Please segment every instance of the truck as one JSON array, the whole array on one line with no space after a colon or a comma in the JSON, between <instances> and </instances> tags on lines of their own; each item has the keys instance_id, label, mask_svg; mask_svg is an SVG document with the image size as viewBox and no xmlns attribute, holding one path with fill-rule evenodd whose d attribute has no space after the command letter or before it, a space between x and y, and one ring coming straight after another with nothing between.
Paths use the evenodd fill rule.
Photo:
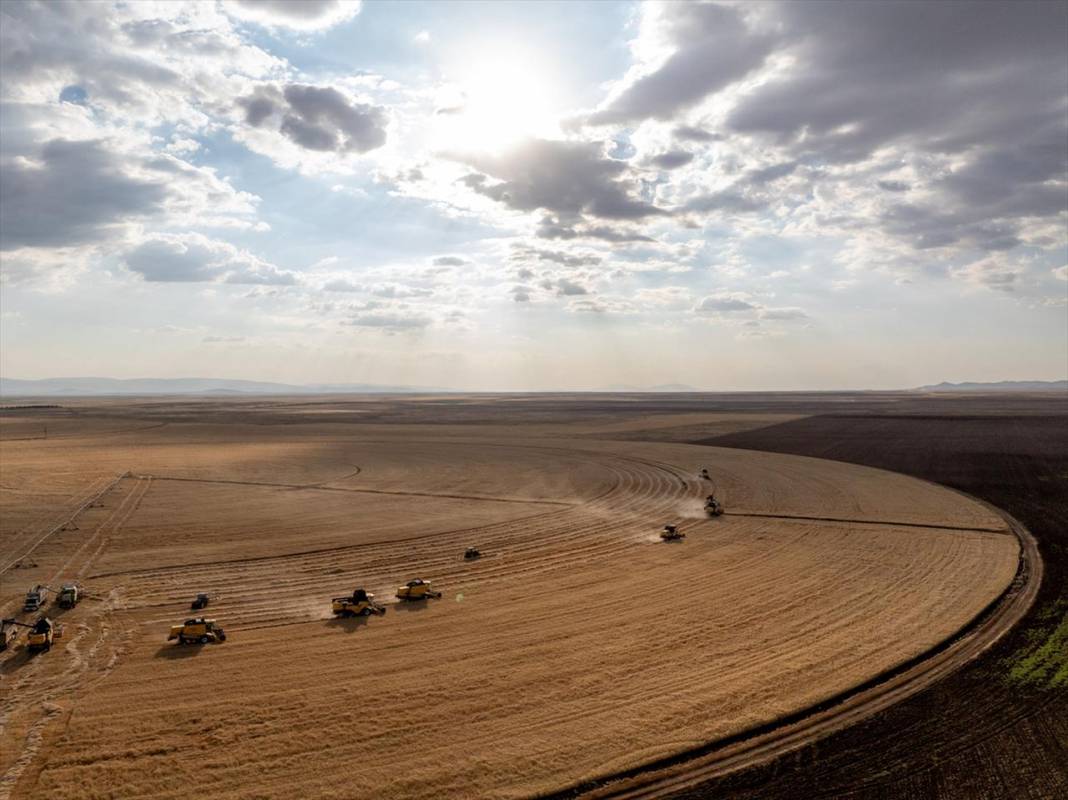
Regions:
<instances>
[{"instance_id":1,"label":"truck","mask_svg":"<svg viewBox=\"0 0 1068 800\"><path fill-rule=\"evenodd\" d=\"M39 584L27 591L24 602L23 611L28 612L36 612L45 604L48 588L49 587Z\"/></svg>"},{"instance_id":2,"label":"truck","mask_svg":"<svg viewBox=\"0 0 1068 800\"><path fill-rule=\"evenodd\" d=\"M61 588L57 596L57 603L60 608L67 609L75 607L81 598L80 590L77 584L64 584Z\"/></svg>"}]
</instances>

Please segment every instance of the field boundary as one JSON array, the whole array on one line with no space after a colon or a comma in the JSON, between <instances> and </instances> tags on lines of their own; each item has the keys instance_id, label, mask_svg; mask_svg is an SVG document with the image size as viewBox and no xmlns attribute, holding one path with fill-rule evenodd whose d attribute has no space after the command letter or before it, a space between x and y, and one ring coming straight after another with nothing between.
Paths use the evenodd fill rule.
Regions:
<instances>
[{"instance_id":1,"label":"field boundary","mask_svg":"<svg viewBox=\"0 0 1068 800\"><path fill-rule=\"evenodd\" d=\"M540 800L658 798L780 757L842 729L847 728L935 684L985 652L1021 620L1034 601L1042 581L1043 567L1036 540L1023 524L1002 509L962 491L923 480L970 499L1002 517L1019 541L1020 550L1016 574L1003 591L953 634L920 653L851 688L785 716L633 768L592 778L564 789L535 795Z\"/></svg>"},{"instance_id":2,"label":"field boundary","mask_svg":"<svg viewBox=\"0 0 1068 800\"><path fill-rule=\"evenodd\" d=\"M724 511L723 516L809 521L901 527L966 532L992 533L1003 535L1013 535L1011 530L998 528L998 529L979 526L960 526L910 522L886 520L874 520L795 515L771 514L749 512Z\"/></svg>"}]
</instances>

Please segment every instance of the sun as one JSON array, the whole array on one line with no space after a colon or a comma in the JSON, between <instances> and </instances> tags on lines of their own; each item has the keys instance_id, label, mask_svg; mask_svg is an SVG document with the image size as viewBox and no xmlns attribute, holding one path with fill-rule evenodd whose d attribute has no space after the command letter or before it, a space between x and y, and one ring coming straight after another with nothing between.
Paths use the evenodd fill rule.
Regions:
<instances>
[{"instance_id":1,"label":"sun","mask_svg":"<svg viewBox=\"0 0 1068 800\"><path fill-rule=\"evenodd\" d=\"M523 53L500 50L479 52L456 70L436 114L441 140L453 149L489 151L501 151L530 136L550 136L558 131L557 109L551 81L537 62Z\"/></svg>"}]
</instances>

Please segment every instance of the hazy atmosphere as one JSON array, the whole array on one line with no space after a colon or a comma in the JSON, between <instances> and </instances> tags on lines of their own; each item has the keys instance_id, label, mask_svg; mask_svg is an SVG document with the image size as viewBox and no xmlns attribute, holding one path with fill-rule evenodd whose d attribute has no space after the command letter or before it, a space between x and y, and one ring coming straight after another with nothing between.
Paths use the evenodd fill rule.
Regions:
<instances>
[{"instance_id":1,"label":"hazy atmosphere","mask_svg":"<svg viewBox=\"0 0 1068 800\"><path fill-rule=\"evenodd\" d=\"M3 377L215 377L295 383L370 383L495 390L584 389L683 383L702 389L900 388L947 380L1064 379L1068 360L1068 60L1064 3L451 3L234 0L230 2L2 3L2 125L0 151Z\"/></svg>"}]
</instances>

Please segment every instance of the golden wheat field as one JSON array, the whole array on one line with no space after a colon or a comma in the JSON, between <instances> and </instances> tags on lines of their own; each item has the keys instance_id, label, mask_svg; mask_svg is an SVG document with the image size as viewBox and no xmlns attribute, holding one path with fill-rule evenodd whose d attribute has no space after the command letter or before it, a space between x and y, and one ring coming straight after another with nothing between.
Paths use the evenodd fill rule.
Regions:
<instances>
[{"instance_id":1,"label":"golden wheat field","mask_svg":"<svg viewBox=\"0 0 1068 800\"><path fill-rule=\"evenodd\" d=\"M277 405L139 406L85 402L75 415L55 411L46 440L32 411L6 413L0 426L0 576L4 617L17 616L27 587L78 581L91 595L72 610L47 609L64 630L52 651L31 656L20 643L1 654L0 798L416 798L522 798L558 791L768 722L852 687L921 653L960 629L1013 581L1020 547L1000 516L960 494L894 473L802 457L632 439L637 431L671 428L670 419L635 416L439 424L432 411L414 409L381 425L349 405L296 412ZM197 591L213 596L207 612L228 632L225 644L181 646L166 642L169 626L185 619ZM382 617L334 619L329 600L362 585L389 606ZM754 428L782 415L682 415L677 427ZM405 605L394 599L397 585L415 577L431 578L444 597ZM709 520L700 501L713 489L728 513ZM682 542L664 543L657 534L670 521L687 533ZM480 560L462 558L468 545L482 549Z\"/></svg>"}]
</instances>

